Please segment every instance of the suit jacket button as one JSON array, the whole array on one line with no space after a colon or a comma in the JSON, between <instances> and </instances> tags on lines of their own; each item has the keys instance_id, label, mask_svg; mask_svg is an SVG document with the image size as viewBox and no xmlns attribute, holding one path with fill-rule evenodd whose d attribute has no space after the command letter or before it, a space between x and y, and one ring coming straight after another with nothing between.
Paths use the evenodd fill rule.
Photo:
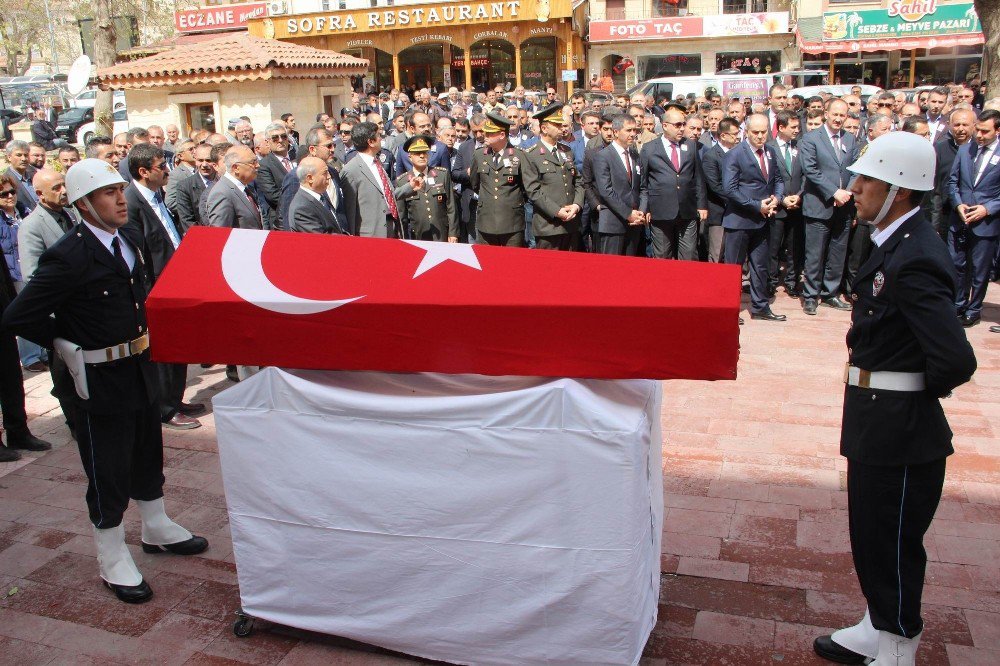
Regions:
<instances>
[{"instance_id":1,"label":"suit jacket button","mask_svg":"<svg viewBox=\"0 0 1000 666\"><path fill-rule=\"evenodd\" d=\"M857 293L852 293L851 296L852 301L856 301L855 302L859 299L859 297Z\"/></svg>"},{"instance_id":2,"label":"suit jacket button","mask_svg":"<svg viewBox=\"0 0 1000 666\"><path fill-rule=\"evenodd\" d=\"M103 291L103 295L108 296L108 291L104 290L106 291Z\"/></svg>"},{"instance_id":3,"label":"suit jacket button","mask_svg":"<svg viewBox=\"0 0 1000 666\"><path fill-rule=\"evenodd\" d=\"M141 333L143 332L143 329L141 325L137 327L140 334Z\"/></svg>"},{"instance_id":4,"label":"suit jacket button","mask_svg":"<svg viewBox=\"0 0 1000 666\"><path fill-rule=\"evenodd\" d=\"M869 317L870 316L874 314L873 310L869 310L868 313Z\"/></svg>"}]
</instances>

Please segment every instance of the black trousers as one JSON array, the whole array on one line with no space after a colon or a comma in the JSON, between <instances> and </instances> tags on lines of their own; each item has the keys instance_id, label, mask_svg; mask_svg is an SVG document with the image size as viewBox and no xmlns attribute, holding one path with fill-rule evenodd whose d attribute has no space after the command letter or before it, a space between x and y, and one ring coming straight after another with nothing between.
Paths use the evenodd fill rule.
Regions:
<instances>
[{"instance_id":1,"label":"black trousers","mask_svg":"<svg viewBox=\"0 0 1000 666\"><path fill-rule=\"evenodd\" d=\"M850 294L853 290L857 275L861 267L871 254L872 248L871 234L872 226L860 221L851 229L850 233L847 258L842 287L844 293Z\"/></svg>"},{"instance_id":2,"label":"black trousers","mask_svg":"<svg viewBox=\"0 0 1000 666\"><path fill-rule=\"evenodd\" d=\"M923 630L920 607L927 558L923 543L923 538L932 520L940 499L944 481L946 461L942 459L930 463L906 466L876 466L848 460L848 490L850 534L854 564L862 591L867 601L872 623L876 629L911 638Z\"/></svg>"},{"instance_id":3,"label":"black trousers","mask_svg":"<svg viewBox=\"0 0 1000 666\"><path fill-rule=\"evenodd\" d=\"M572 251L578 249L579 239L579 232L570 232L572 233L544 236L535 236L536 249L542 249L562 251Z\"/></svg>"},{"instance_id":4,"label":"black trousers","mask_svg":"<svg viewBox=\"0 0 1000 666\"><path fill-rule=\"evenodd\" d=\"M525 232L523 231L499 234L493 234L480 231L478 233L478 244L505 247L526 247Z\"/></svg>"},{"instance_id":5,"label":"black trousers","mask_svg":"<svg viewBox=\"0 0 1000 666\"><path fill-rule=\"evenodd\" d=\"M804 272L805 278L803 296L809 300L832 298L838 296L844 271L850 228L850 220L846 214L835 210L830 220L805 218L805 261Z\"/></svg>"},{"instance_id":6,"label":"black trousers","mask_svg":"<svg viewBox=\"0 0 1000 666\"><path fill-rule=\"evenodd\" d=\"M8 432L8 436L24 436L28 434L27 420L22 370L15 336L7 333L0 335L0 407L3 417L3 427Z\"/></svg>"},{"instance_id":7,"label":"black trousers","mask_svg":"<svg viewBox=\"0 0 1000 666\"><path fill-rule=\"evenodd\" d=\"M160 392L160 415L163 422L169 421L177 412L182 401L187 379L187 364L172 364L156 363Z\"/></svg>"},{"instance_id":8,"label":"black trousers","mask_svg":"<svg viewBox=\"0 0 1000 666\"><path fill-rule=\"evenodd\" d=\"M678 218L673 220L653 220L649 227L652 245L652 256L656 258L687 260L693 261L697 260L698 220Z\"/></svg>"},{"instance_id":9,"label":"black trousers","mask_svg":"<svg viewBox=\"0 0 1000 666\"><path fill-rule=\"evenodd\" d=\"M75 385L67 365L63 360L61 356L52 350L48 350L50 371L53 387L50 393L58 400L67 425L75 436L75 421L76 411L80 400L76 392Z\"/></svg>"},{"instance_id":10,"label":"black trousers","mask_svg":"<svg viewBox=\"0 0 1000 666\"><path fill-rule=\"evenodd\" d=\"M769 292L776 290L781 277L781 261L786 260L786 268L784 278L784 285L790 290L796 289L803 272L804 260L804 234L802 218L798 213L793 213L783 218L772 218L769 223L769 247L768 284Z\"/></svg>"},{"instance_id":11,"label":"black trousers","mask_svg":"<svg viewBox=\"0 0 1000 666\"><path fill-rule=\"evenodd\" d=\"M629 226L625 234L617 234L599 233L598 247L597 251L602 254L607 254L623 256L645 256L639 253L644 250L644 231L641 225Z\"/></svg>"},{"instance_id":12,"label":"black trousers","mask_svg":"<svg viewBox=\"0 0 1000 666\"><path fill-rule=\"evenodd\" d=\"M163 497L163 450L161 424L158 405L154 403L140 410L111 414L95 414L78 407L76 418L78 446L83 466L88 478L86 497L90 520L99 529L113 528L120 524L130 499L149 501Z\"/></svg>"},{"instance_id":13,"label":"black trousers","mask_svg":"<svg viewBox=\"0 0 1000 666\"><path fill-rule=\"evenodd\" d=\"M748 266L751 306L750 310L754 313L765 311L769 306L769 298L767 290L767 275L769 256L769 228L767 224L757 229L726 229L724 244L724 263L741 265L746 261Z\"/></svg>"}]
</instances>

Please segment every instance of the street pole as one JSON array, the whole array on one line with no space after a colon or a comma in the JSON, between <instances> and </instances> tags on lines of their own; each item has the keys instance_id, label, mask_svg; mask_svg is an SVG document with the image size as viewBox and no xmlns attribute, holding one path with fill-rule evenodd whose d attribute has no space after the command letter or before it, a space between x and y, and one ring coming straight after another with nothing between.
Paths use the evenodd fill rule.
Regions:
<instances>
[{"instance_id":1,"label":"street pole","mask_svg":"<svg viewBox=\"0 0 1000 666\"><path fill-rule=\"evenodd\" d=\"M44 0L45 12L46 12L50 42L50 48L53 68L56 75L60 74L60 70L58 58L56 51L56 43L54 29L49 4L49 0Z\"/></svg>"}]
</instances>

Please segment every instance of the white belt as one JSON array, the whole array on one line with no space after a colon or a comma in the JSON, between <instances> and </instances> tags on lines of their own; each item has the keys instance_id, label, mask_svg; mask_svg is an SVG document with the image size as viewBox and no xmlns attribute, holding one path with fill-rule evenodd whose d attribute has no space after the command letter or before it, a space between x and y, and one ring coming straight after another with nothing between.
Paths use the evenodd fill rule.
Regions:
<instances>
[{"instance_id":1,"label":"white belt","mask_svg":"<svg viewBox=\"0 0 1000 666\"><path fill-rule=\"evenodd\" d=\"M925 373L913 372L904 372L882 371L871 372L848 364L845 368L844 382L848 385L874 389L898 391L916 392L925 390Z\"/></svg>"},{"instance_id":2,"label":"white belt","mask_svg":"<svg viewBox=\"0 0 1000 666\"><path fill-rule=\"evenodd\" d=\"M104 363L113 361L134 355L140 354L149 347L149 338L147 333L140 337L125 343L118 344L107 348L94 350L82 350L82 354L84 362L90 364Z\"/></svg>"}]
</instances>

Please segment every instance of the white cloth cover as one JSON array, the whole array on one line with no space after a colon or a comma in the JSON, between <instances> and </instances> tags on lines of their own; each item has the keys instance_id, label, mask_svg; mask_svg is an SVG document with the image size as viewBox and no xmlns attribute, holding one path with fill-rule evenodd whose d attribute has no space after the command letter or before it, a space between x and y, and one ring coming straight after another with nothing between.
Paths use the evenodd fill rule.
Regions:
<instances>
[{"instance_id":1,"label":"white cloth cover","mask_svg":"<svg viewBox=\"0 0 1000 666\"><path fill-rule=\"evenodd\" d=\"M662 490L659 382L644 380L591 380L349 372L290 371L268 368L214 398L219 446L243 609L254 616L285 625L341 636L427 658L468 664L636 664L655 621L659 596Z\"/></svg>"}]
</instances>

